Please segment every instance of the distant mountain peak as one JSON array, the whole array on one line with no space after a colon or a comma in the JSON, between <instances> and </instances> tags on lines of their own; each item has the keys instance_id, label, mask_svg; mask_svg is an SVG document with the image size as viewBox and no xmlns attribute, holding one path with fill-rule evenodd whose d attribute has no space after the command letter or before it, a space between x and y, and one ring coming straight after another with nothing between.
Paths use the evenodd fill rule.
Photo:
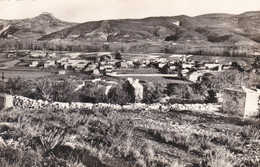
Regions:
<instances>
[{"instance_id":1,"label":"distant mountain peak","mask_svg":"<svg viewBox=\"0 0 260 167\"><path fill-rule=\"evenodd\" d=\"M46 20L55 19L59 19L57 18L51 13L47 12L44 12L42 13L36 17L41 18Z\"/></svg>"},{"instance_id":2,"label":"distant mountain peak","mask_svg":"<svg viewBox=\"0 0 260 167\"><path fill-rule=\"evenodd\" d=\"M53 16L53 14L49 12L44 12L39 15L46 15Z\"/></svg>"}]
</instances>

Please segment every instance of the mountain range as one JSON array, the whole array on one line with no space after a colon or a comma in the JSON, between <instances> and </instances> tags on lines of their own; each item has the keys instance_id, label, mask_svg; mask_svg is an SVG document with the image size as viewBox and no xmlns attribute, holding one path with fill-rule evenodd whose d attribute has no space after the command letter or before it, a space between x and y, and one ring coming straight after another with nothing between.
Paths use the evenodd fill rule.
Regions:
<instances>
[{"instance_id":1,"label":"mountain range","mask_svg":"<svg viewBox=\"0 0 260 167\"><path fill-rule=\"evenodd\" d=\"M74 23L62 21L49 13L44 13L36 17L17 20L0 20L0 38L30 39L34 40L43 41L87 42L135 42L146 41L157 42L170 41L178 43L188 42L203 43L222 43L228 45L241 44L252 45L260 43L260 11L253 11L244 13L238 15L218 13L202 15L194 17L191 17L184 15L168 17L152 17L141 19L128 19L108 20L94 21L82 23Z\"/></svg>"}]
</instances>

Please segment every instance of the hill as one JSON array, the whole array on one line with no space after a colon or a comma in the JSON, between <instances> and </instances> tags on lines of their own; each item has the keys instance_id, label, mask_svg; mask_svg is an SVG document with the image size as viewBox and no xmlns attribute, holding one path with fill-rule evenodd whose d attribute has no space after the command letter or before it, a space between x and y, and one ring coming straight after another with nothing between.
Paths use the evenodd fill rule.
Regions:
<instances>
[{"instance_id":1,"label":"hill","mask_svg":"<svg viewBox=\"0 0 260 167\"><path fill-rule=\"evenodd\" d=\"M259 18L260 12L249 12L238 15L222 14L223 13L210 14L193 17L183 15L171 17L152 17L141 19L104 20L100 21L88 22L69 27L59 31L51 33L40 38L41 41L66 41L68 42L75 41L84 42L82 41L109 42L134 42L147 41L160 42L164 41L185 42L222 43L226 45L230 45L244 43L248 43L253 45L260 41L260 20Z\"/></svg>"},{"instance_id":2,"label":"hill","mask_svg":"<svg viewBox=\"0 0 260 167\"><path fill-rule=\"evenodd\" d=\"M59 30L72 26L76 25L76 23L71 23L59 20L59 19L55 17L51 14L45 12L36 17L32 18L23 19L17 20L0 20L0 38L22 39L36 39L40 38L40 37Z\"/></svg>"}]
</instances>

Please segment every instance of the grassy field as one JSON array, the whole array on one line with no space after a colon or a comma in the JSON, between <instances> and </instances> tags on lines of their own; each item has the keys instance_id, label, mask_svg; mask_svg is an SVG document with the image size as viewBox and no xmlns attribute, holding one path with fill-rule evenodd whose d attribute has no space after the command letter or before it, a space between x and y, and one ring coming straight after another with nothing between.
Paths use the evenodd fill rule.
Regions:
<instances>
[{"instance_id":1,"label":"grassy field","mask_svg":"<svg viewBox=\"0 0 260 167\"><path fill-rule=\"evenodd\" d=\"M259 130L260 124L260 120L245 120L232 116L219 113L215 114L189 111L181 111L171 110L164 112L145 110L138 111L128 110L113 111L106 109L80 110L58 110L47 108L40 110L32 110L30 111L14 108L0 112L0 166L68 166L109 167L125 167L129 166L144 167L162 167L166 166L173 167L183 166L192 167L202 166L209 167L222 167L243 166L258 167L260 164L260 134Z\"/></svg>"}]
</instances>

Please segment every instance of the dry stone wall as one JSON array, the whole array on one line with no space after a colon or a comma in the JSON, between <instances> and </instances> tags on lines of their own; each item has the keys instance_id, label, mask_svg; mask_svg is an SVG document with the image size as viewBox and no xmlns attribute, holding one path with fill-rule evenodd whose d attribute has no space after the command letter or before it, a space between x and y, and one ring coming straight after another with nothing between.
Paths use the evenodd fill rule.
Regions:
<instances>
[{"instance_id":1,"label":"dry stone wall","mask_svg":"<svg viewBox=\"0 0 260 167\"><path fill-rule=\"evenodd\" d=\"M22 96L14 96L13 99L13 106L21 108L32 109L39 109L49 107L57 109L86 109L101 108L99 109L105 108L109 108L117 110L125 109L128 110L151 110L166 111L170 109L184 110L203 111L218 111L221 106L216 104L173 104L165 105L157 103L148 105L149 104L141 103L133 103L125 105L121 105L105 103L95 103L97 104L90 103L86 103L74 102L70 103L56 102L51 103L46 101L30 99Z\"/></svg>"}]
</instances>

